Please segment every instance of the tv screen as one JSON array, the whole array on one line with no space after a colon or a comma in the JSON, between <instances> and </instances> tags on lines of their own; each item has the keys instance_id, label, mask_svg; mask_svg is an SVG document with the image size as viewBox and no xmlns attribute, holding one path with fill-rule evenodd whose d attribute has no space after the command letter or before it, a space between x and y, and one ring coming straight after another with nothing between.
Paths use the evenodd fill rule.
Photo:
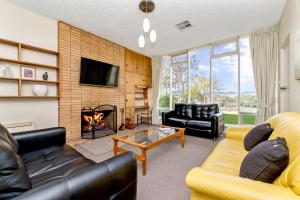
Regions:
<instances>
[{"instance_id":1,"label":"tv screen","mask_svg":"<svg viewBox=\"0 0 300 200\"><path fill-rule=\"evenodd\" d=\"M80 82L81 84L94 85L110 87L118 87L119 71L119 66L114 65L97 61L82 57L81 60L81 65Z\"/></svg>"}]
</instances>

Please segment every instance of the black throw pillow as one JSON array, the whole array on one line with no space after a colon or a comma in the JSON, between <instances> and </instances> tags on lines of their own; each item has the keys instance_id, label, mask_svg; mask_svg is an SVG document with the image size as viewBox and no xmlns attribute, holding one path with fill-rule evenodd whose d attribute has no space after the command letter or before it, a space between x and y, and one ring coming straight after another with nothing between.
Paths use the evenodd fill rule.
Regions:
<instances>
[{"instance_id":1,"label":"black throw pillow","mask_svg":"<svg viewBox=\"0 0 300 200\"><path fill-rule=\"evenodd\" d=\"M247 151L250 151L253 147L262 142L267 140L273 131L275 129L272 129L270 124L268 123L264 124L262 124L257 126L250 130L248 134L245 136L244 141L244 146Z\"/></svg>"},{"instance_id":2,"label":"black throw pillow","mask_svg":"<svg viewBox=\"0 0 300 200\"><path fill-rule=\"evenodd\" d=\"M240 177L248 178L253 180L262 181L268 183L272 183L282 172L287 166L289 161L289 157L288 148L286 142L284 138L278 138L271 140L265 141L259 144L252 149L246 156L243 161L241 165L240 172Z\"/></svg>"}]
</instances>

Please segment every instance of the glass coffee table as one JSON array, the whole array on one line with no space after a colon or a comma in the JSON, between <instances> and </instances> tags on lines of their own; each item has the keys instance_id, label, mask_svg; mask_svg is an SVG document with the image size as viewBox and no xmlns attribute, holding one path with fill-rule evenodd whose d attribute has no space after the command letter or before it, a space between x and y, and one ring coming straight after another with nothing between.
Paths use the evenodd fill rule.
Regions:
<instances>
[{"instance_id":1,"label":"glass coffee table","mask_svg":"<svg viewBox=\"0 0 300 200\"><path fill-rule=\"evenodd\" d=\"M146 174L147 152L153 148L158 146L171 140L176 138L181 141L182 148L184 148L184 128L177 128L165 126L158 125L154 125L142 130L134 130L124 133L119 133L112 136L114 143L114 156L117 156L119 152L121 154L129 151L125 149L118 146L118 142L121 142L131 146L137 147L141 150L141 154L135 154L137 159L142 162L142 171L143 175L147 175Z\"/></svg>"}]
</instances>

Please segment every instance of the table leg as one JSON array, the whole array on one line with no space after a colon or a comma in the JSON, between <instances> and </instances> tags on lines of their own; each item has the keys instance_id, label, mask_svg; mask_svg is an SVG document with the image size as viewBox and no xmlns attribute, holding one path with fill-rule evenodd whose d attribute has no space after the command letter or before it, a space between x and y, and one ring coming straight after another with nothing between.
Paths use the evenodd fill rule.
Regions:
<instances>
[{"instance_id":1,"label":"table leg","mask_svg":"<svg viewBox=\"0 0 300 200\"><path fill-rule=\"evenodd\" d=\"M146 174L146 166L147 160L146 149L142 148L144 149L140 149L142 150L142 173L144 177Z\"/></svg>"},{"instance_id":2,"label":"table leg","mask_svg":"<svg viewBox=\"0 0 300 200\"><path fill-rule=\"evenodd\" d=\"M118 152L118 141L116 140L114 140L114 156L117 156Z\"/></svg>"},{"instance_id":3,"label":"table leg","mask_svg":"<svg viewBox=\"0 0 300 200\"><path fill-rule=\"evenodd\" d=\"M182 130L181 136L181 140L182 148L184 148L185 137L184 136L184 130Z\"/></svg>"}]
</instances>

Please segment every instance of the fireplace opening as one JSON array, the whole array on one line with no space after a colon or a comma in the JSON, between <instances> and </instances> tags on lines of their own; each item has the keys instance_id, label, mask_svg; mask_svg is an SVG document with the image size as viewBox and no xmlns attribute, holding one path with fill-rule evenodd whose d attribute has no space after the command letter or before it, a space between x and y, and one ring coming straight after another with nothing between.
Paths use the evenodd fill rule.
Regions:
<instances>
[{"instance_id":1,"label":"fireplace opening","mask_svg":"<svg viewBox=\"0 0 300 200\"><path fill-rule=\"evenodd\" d=\"M88 107L84 107L81 111L81 137L84 139L93 139L109 135L115 134L117 131L117 110L116 106L112 105L101 105L94 108Z\"/></svg>"}]
</instances>

